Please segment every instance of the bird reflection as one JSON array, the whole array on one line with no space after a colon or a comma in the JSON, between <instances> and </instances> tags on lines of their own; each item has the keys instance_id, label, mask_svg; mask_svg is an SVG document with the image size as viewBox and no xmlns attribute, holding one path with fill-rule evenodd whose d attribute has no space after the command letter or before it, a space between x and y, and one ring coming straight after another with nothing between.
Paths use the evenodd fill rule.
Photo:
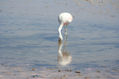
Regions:
<instances>
[{"instance_id":1,"label":"bird reflection","mask_svg":"<svg viewBox=\"0 0 119 79\"><path fill-rule=\"evenodd\" d=\"M67 38L67 34L65 34L64 37L65 37L64 40L65 41L63 41L59 39L58 42L58 64L61 66L66 66L71 63L72 59L72 57L68 51L66 50Z\"/></svg>"}]
</instances>

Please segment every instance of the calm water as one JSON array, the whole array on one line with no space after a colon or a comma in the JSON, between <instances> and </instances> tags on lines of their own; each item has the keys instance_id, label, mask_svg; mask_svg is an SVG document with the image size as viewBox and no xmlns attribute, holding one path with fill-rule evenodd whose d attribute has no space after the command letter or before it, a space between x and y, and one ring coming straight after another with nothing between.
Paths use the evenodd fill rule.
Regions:
<instances>
[{"instance_id":1,"label":"calm water","mask_svg":"<svg viewBox=\"0 0 119 79\"><path fill-rule=\"evenodd\" d=\"M77 0L57 0L59 1L53 0L52 1L44 0L0 0L0 64L3 64L9 66L21 66L29 68L30 67L35 67L39 68L43 66L46 67L56 67L57 63L58 39L58 33L57 31L59 24L57 20L59 13L66 11L71 13L74 17L74 19L72 23L68 26L68 30L67 51L71 53L72 59L72 63L70 64L73 68L74 69L79 69L91 67L118 69L119 72L119 17L119 9L118 0L110 1L112 0L106 0L102 3L96 4L97 3L91 4L86 1L81 1L80 6L79 3L75 2Z\"/></svg>"}]
</instances>

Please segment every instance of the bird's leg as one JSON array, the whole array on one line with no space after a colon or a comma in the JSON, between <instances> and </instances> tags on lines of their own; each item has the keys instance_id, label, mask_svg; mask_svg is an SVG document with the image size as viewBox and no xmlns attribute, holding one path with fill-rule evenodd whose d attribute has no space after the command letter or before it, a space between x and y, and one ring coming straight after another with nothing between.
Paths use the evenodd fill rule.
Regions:
<instances>
[{"instance_id":1,"label":"bird's leg","mask_svg":"<svg viewBox=\"0 0 119 79\"><path fill-rule=\"evenodd\" d=\"M67 30L67 26L65 26L64 29L64 41L63 45L64 44L63 50L65 53L66 49L67 39L67 33L68 35Z\"/></svg>"},{"instance_id":2,"label":"bird's leg","mask_svg":"<svg viewBox=\"0 0 119 79\"><path fill-rule=\"evenodd\" d=\"M67 32L67 27L66 25L64 29L65 33L64 33L66 37L68 33Z\"/></svg>"},{"instance_id":3,"label":"bird's leg","mask_svg":"<svg viewBox=\"0 0 119 79\"><path fill-rule=\"evenodd\" d=\"M64 35L66 41L67 39L68 34L67 30L67 26L65 26L64 29Z\"/></svg>"}]
</instances>

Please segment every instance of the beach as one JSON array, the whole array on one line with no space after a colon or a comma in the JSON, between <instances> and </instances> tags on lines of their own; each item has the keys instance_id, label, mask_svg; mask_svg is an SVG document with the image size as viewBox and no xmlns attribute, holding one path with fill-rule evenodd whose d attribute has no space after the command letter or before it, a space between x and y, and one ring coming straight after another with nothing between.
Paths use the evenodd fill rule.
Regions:
<instances>
[{"instance_id":1,"label":"beach","mask_svg":"<svg viewBox=\"0 0 119 79\"><path fill-rule=\"evenodd\" d=\"M0 79L118 79L119 77L119 73L118 73L119 71L117 70L111 70L111 74L109 69L105 70L107 69L95 68L86 68L82 71L78 70L72 71L64 70L58 71L58 69L56 68L49 68L43 67L40 69L33 68L28 70L26 68L20 67L14 67L0 66Z\"/></svg>"}]
</instances>

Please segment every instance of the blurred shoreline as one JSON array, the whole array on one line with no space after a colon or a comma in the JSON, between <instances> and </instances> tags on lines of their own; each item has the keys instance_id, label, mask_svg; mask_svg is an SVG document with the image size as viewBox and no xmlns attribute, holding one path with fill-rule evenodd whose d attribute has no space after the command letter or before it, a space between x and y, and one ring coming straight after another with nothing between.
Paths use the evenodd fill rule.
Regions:
<instances>
[{"instance_id":1,"label":"blurred shoreline","mask_svg":"<svg viewBox=\"0 0 119 79\"><path fill-rule=\"evenodd\" d=\"M86 68L82 70L67 70L63 69L65 70L60 70L60 71L56 68L50 68L42 67L40 70L36 68L32 68L30 69L23 67L15 66L17 67L12 67L1 65L0 66L0 79L118 79L119 77L119 71L117 70L115 70L111 71L111 74L110 71L111 70L106 69L108 70L104 69L104 70L100 68Z\"/></svg>"}]
</instances>

